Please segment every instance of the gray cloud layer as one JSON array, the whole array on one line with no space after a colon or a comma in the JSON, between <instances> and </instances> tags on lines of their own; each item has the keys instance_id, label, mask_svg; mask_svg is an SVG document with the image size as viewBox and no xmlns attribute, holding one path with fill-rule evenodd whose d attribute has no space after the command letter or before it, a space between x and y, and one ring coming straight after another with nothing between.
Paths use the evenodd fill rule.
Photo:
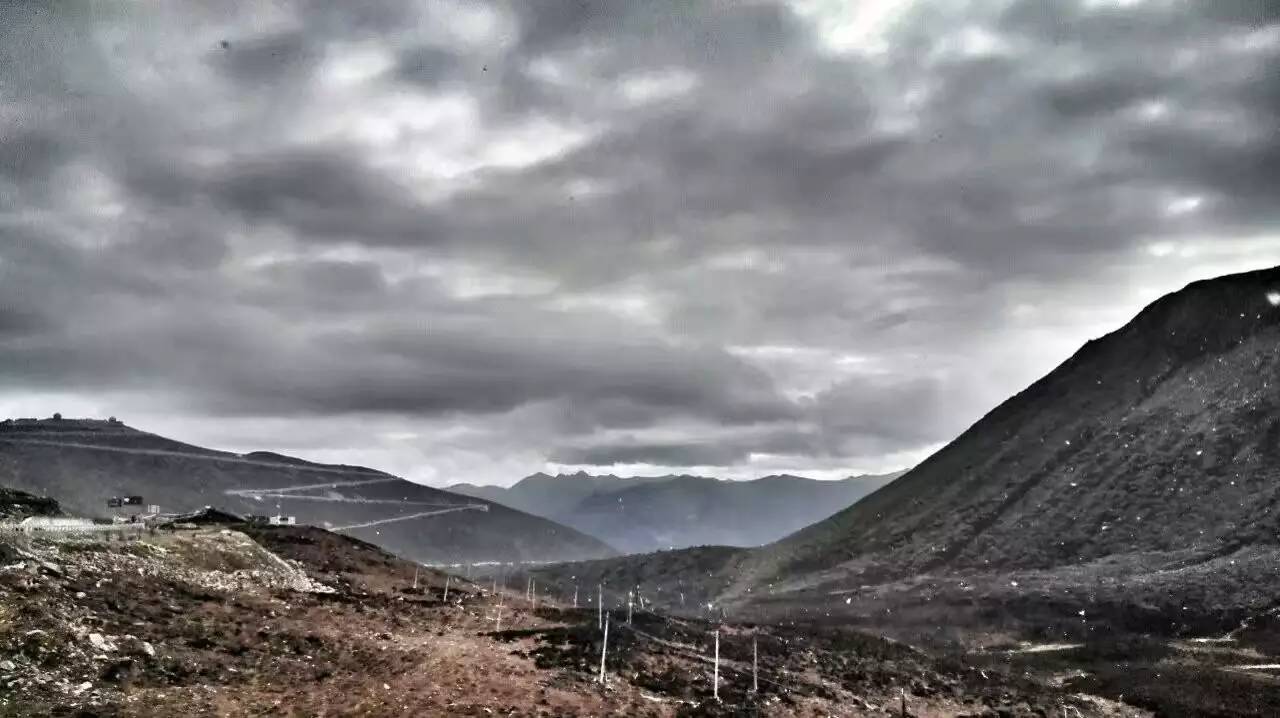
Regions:
<instances>
[{"instance_id":1,"label":"gray cloud layer","mask_svg":"<svg viewBox=\"0 0 1280 718\"><path fill-rule=\"evenodd\" d=\"M1155 296L1202 276L1280 263L1279 19L1270 3L935 1L846 4L564 2L277 3L248 10L214 3L150 7L6 5L0 19L0 410L40 414L75 407L145 418L150 429L248 448L280 446L323 458L372 461L426 480L510 480L543 464L718 470L725 473L878 471L916 458Z\"/></svg>"}]
</instances>

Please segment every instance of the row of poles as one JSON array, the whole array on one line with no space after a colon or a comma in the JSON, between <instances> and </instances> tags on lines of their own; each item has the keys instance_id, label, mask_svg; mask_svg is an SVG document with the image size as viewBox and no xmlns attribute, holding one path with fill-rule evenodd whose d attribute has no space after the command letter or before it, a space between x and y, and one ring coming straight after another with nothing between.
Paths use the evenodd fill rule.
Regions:
<instances>
[{"instance_id":1,"label":"row of poles","mask_svg":"<svg viewBox=\"0 0 1280 718\"><path fill-rule=\"evenodd\" d=\"M602 632L601 656L597 682L603 686L608 684L606 671L610 617L610 613L603 611L603 587L601 583L598 587L598 626ZM720 666L720 636L721 630L718 626L714 631L713 664L712 686L713 690L713 699L719 702ZM759 684L758 637L752 634L752 693L759 694ZM903 687L899 692L900 705L899 716L908 717L906 691ZM628 627L632 624L633 593L628 591L628 617L626 623ZM630 629L634 633L642 637L648 637L645 633ZM786 688L775 682L766 680L766 682ZM577 586L575 584L575 609L576 607Z\"/></svg>"},{"instance_id":2,"label":"row of poles","mask_svg":"<svg viewBox=\"0 0 1280 718\"><path fill-rule=\"evenodd\" d=\"M603 686L608 684L607 671L609 644L609 612L604 611L604 584L597 584L596 589L596 627L603 634L600 638L600 668L596 682ZM753 635L751 639L751 692L757 695L760 690L760 667L758 639ZM722 629L717 626L714 636L712 664L712 698L719 702L719 637ZM525 599L532 611L538 609L538 584L532 576L527 576L525 584ZM503 592L498 590L498 576L494 576L492 594L498 596L498 603L494 615L494 631L502 631ZM635 591L627 591L627 627L631 626L637 596ZM443 601L448 604L452 576L445 572ZM579 608L579 585L575 584L573 588L573 608ZM906 690L901 690L901 715L906 715ZM413 590L419 583L419 566L413 569ZM641 611L646 609L644 596L639 596ZM470 578L470 563L466 576ZM686 596L681 594L681 604ZM646 636L640 631L640 637Z\"/></svg>"},{"instance_id":3,"label":"row of poles","mask_svg":"<svg viewBox=\"0 0 1280 718\"><path fill-rule=\"evenodd\" d=\"M604 595L603 584L597 584L597 628L602 631L601 653L597 683L607 686L607 659L610 619L610 613L604 610ZM719 701L720 667L720 630L718 626L714 631L712 688L714 700ZM752 693L759 693L758 646L757 637L752 635ZM501 631L503 593L498 590L498 577L494 576L491 593L499 598L495 610L495 631ZM525 598L531 610L537 610L537 585L533 576L528 576L526 581ZM627 614L626 625L631 627L636 596L635 591L627 591ZM452 575L446 574L443 599L447 603ZM572 603L574 609L579 608L579 586L575 583ZM904 689L901 693L901 715L906 716L906 695ZM417 590L419 574L416 566L413 585ZM641 595L640 600L642 610L646 610L645 601Z\"/></svg>"},{"instance_id":4,"label":"row of poles","mask_svg":"<svg viewBox=\"0 0 1280 718\"><path fill-rule=\"evenodd\" d=\"M451 574L446 574L445 584L443 590L442 601L447 603L449 593L451 578ZM418 589L419 579L419 567L415 566L415 570L412 587L415 592Z\"/></svg>"},{"instance_id":5,"label":"row of poles","mask_svg":"<svg viewBox=\"0 0 1280 718\"><path fill-rule=\"evenodd\" d=\"M597 601L597 615L598 630L602 630L601 656L598 680L602 685L607 683L606 672L610 614L604 611L603 584L598 584ZM713 684L713 698L719 702L719 680L720 628L714 631ZM758 664L758 647L756 637L752 637L752 692L759 692ZM492 594L498 596L498 603L495 609L495 631L501 631L501 624L503 604L503 594L498 591L498 577L493 577ZM529 604L531 610L536 610L537 602L537 586L535 578L527 577L524 597ZM627 593L627 614L626 625L632 625L636 595L633 590ZM447 603L452 575L446 574L442 600ZM576 610L579 606L579 587L575 583L573 597L573 606ZM417 590L419 581L419 568L415 566L413 588ZM640 597L641 609L645 609L643 597Z\"/></svg>"},{"instance_id":6,"label":"row of poles","mask_svg":"<svg viewBox=\"0 0 1280 718\"><path fill-rule=\"evenodd\" d=\"M601 655L598 682L602 684L606 684L606 671L610 614L604 611L603 584L598 584L597 601L597 628L602 631ZM719 674L719 645L720 631L718 627L714 634L713 696L718 702ZM537 585L535 579L527 577L524 597L529 604L531 610L536 610L537 602ZM503 596L498 590L498 579L494 576L492 589L492 593L498 596L498 603L495 609L495 632L501 631L502 605ZM752 660L753 692L758 692L758 648L756 639L753 635L752 643L753 655ZM627 595L627 616L626 625L630 626L633 621L635 593L630 590ZM576 610L579 606L579 586L575 583L572 604ZM418 576L415 571L415 589ZM642 609L645 608L643 598L641 598ZM448 577L446 577L446 597Z\"/></svg>"},{"instance_id":7,"label":"row of poles","mask_svg":"<svg viewBox=\"0 0 1280 718\"><path fill-rule=\"evenodd\" d=\"M602 638L600 664L597 682L607 686L607 675L606 671L610 616L603 608L603 584L598 584L597 606L598 610L598 629L602 631ZM716 628L714 633L713 676L713 699L719 702L720 629ZM752 692L759 693L758 661L758 646L757 639L753 634L752 639ZM632 623L635 594L630 590L627 595L627 627ZM578 589L575 584L574 597L574 607L577 608ZM641 599L643 609L643 599Z\"/></svg>"},{"instance_id":8,"label":"row of poles","mask_svg":"<svg viewBox=\"0 0 1280 718\"><path fill-rule=\"evenodd\" d=\"M607 685L606 663L607 659L609 624L609 617L607 613L604 618L599 673L597 682L603 685ZM719 676L720 656L720 631L718 627L714 632L713 687L713 700L720 701L718 691L720 680ZM758 693L759 689L758 664L758 650L757 639L753 635L752 640L752 693Z\"/></svg>"}]
</instances>

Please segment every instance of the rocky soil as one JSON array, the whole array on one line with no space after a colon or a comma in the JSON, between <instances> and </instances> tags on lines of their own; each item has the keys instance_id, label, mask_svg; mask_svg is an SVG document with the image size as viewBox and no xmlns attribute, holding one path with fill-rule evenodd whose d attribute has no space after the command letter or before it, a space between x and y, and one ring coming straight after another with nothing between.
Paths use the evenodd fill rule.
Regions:
<instances>
[{"instance_id":1,"label":"rocky soil","mask_svg":"<svg viewBox=\"0 0 1280 718\"><path fill-rule=\"evenodd\" d=\"M570 596L540 596L536 608L524 593L524 576L514 577L494 595L492 581L476 584L403 562L368 544L310 528L259 528L247 533L217 528L154 533L132 542L7 539L17 560L0 568L0 715L38 716L597 715L899 715L904 701L910 715L1133 716L1142 711L964 658L937 659L908 646L860 633L793 626L774 628L663 617L637 609L628 627L624 611L612 606L606 686L598 683L600 635L595 607L570 609ZM714 700L710 673L716 626L721 629L720 701ZM760 691L750 692L751 640L759 649Z\"/></svg>"},{"instance_id":2,"label":"rocky soil","mask_svg":"<svg viewBox=\"0 0 1280 718\"><path fill-rule=\"evenodd\" d=\"M18 520L31 516L56 516L61 515L61 509L56 500L50 498L36 496L28 493L7 488L0 486L0 519L13 520Z\"/></svg>"},{"instance_id":3,"label":"rocky soil","mask_svg":"<svg viewBox=\"0 0 1280 718\"><path fill-rule=\"evenodd\" d=\"M1190 551L1118 555L1086 564L1049 570L926 574L886 583L770 595L767 590L748 606L718 604L715 596L724 579L713 570L737 553L712 549L674 552L667 565L704 568L702 582L689 581L696 571L662 572L662 555L538 567L530 571L541 586L562 592L576 583L627 586L662 612L700 618L724 614L736 622L763 620L784 626L805 625L808 635L823 636L835 631L855 630L896 639L968 665L1020 675L1026 673L1076 692L1105 696L1167 716L1280 716L1280 553L1268 546L1249 546L1227 553Z\"/></svg>"}]
</instances>

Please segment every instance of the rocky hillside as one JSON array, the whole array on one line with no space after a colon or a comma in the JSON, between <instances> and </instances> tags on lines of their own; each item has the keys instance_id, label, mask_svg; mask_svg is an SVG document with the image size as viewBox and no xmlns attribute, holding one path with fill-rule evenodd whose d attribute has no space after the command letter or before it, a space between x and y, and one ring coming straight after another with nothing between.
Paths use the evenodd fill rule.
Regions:
<instances>
[{"instance_id":1,"label":"rocky hillside","mask_svg":"<svg viewBox=\"0 0 1280 718\"><path fill-rule=\"evenodd\" d=\"M182 511L211 505L242 514L274 514L278 510L306 524L329 527L376 544L407 558L434 563L571 560L612 555L612 549L598 540L551 521L499 505L415 484L369 468L318 464L267 452L239 455L181 443L113 421L54 419L0 421L0 484L58 499L71 513L102 516L115 512L105 505L109 497L137 495L166 511Z\"/></svg>"},{"instance_id":2,"label":"rocky hillside","mask_svg":"<svg viewBox=\"0 0 1280 718\"><path fill-rule=\"evenodd\" d=\"M639 609L629 622L608 593L612 621L605 667L608 687L598 684L602 639L595 607L573 609L562 592L541 591L536 607L524 594L525 576L509 574L507 586L424 570L350 538L306 527L239 529L216 526L192 531L159 531L128 542L36 535L11 546L0 534L0 548L16 551L18 560L0 567L0 715L9 716L440 716L815 716L904 713L933 716L1070 715L1082 718L1138 718L1147 712L980 661L942 659L894 642L831 626L765 627L676 619ZM719 635L718 693L708 664ZM759 690L752 690L752 664L759 665Z\"/></svg>"},{"instance_id":3,"label":"rocky hillside","mask_svg":"<svg viewBox=\"0 0 1280 718\"><path fill-rule=\"evenodd\" d=\"M669 598L672 586L740 616L758 614L771 619L821 615L886 630L918 629L936 633L940 626L1052 631L1056 636L1122 630L1196 636L1217 635L1276 616L1280 531L1280 268L1199 282L1153 303L1122 329L1088 344L1056 370L998 407L962 435L904 476L827 520L757 550L706 552L675 551L656 557L627 557L588 564L592 574L644 589L671 611L683 608ZM545 581L584 573L582 563L545 569Z\"/></svg>"},{"instance_id":4,"label":"rocky hillside","mask_svg":"<svg viewBox=\"0 0 1280 718\"><path fill-rule=\"evenodd\" d=\"M0 487L0 519L18 520L31 516L57 516L61 514L61 509L57 501L47 497L43 497L5 487Z\"/></svg>"},{"instance_id":5,"label":"rocky hillside","mask_svg":"<svg viewBox=\"0 0 1280 718\"><path fill-rule=\"evenodd\" d=\"M1280 268L1197 282L1152 304L1122 329L1087 344L1059 368L1000 406L913 471L845 511L756 553L746 565L733 568L747 583L778 579L793 587L864 582L941 571L1039 569L1086 563L1107 557L1187 551L1210 557L1225 555L1244 546L1276 543L1280 515L1280 274Z\"/></svg>"},{"instance_id":6,"label":"rocky hillside","mask_svg":"<svg viewBox=\"0 0 1280 718\"><path fill-rule=\"evenodd\" d=\"M534 474L509 488L464 485L449 487L456 492L482 497L555 520L599 538L628 554L706 545L758 546L778 539L803 527L827 517L891 481L902 473L859 476L836 481L821 481L785 474L747 481L733 481L688 475L648 477L593 476L581 472L571 475Z\"/></svg>"}]
</instances>

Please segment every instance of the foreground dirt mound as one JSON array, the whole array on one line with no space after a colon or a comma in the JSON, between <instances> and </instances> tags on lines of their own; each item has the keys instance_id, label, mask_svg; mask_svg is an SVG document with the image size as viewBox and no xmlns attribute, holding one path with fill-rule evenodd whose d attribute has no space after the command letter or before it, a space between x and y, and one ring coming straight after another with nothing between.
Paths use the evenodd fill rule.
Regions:
<instances>
[{"instance_id":1,"label":"foreground dirt mound","mask_svg":"<svg viewBox=\"0 0 1280 718\"><path fill-rule=\"evenodd\" d=\"M241 526L239 529L276 555L305 566L309 574L332 586L354 593L394 593L404 588L405 572L416 572L419 576L419 587L424 589L438 584L442 587L445 574L432 570L420 569L373 544L313 527L305 526Z\"/></svg>"}]
</instances>

